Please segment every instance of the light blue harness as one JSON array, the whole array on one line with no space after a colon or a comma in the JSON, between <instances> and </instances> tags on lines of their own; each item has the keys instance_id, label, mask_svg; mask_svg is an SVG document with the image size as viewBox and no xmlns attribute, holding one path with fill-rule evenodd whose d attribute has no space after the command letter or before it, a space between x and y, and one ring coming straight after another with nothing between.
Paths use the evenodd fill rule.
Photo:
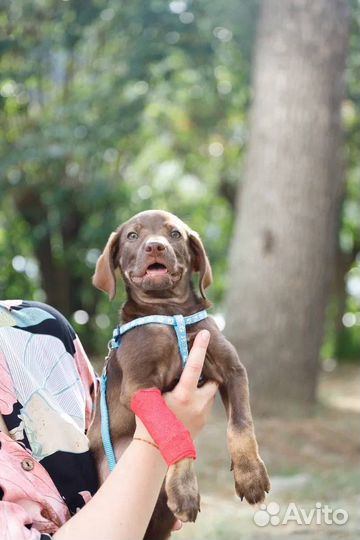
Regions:
<instances>
[{"instance_id":1,"label":"light blue harness","mask_svg":"<svg viewBox=\"0 0 360 540\"><path fill-rule=\"evenodd\" d=\"M174 327L176 334L182 362L182 367L185 367L188 356L188 352L186 326L191 325L203 320L208 317L207 311L203 310L192 315L185 317L181 315L168 316L158 315L152 315L138 318L128 323L118 326L114 329L112 338L109 344L109 351L120 348L121 342L121 336L130 330L139 326L150 324L163 324ZM116 464L116 458L111 440L109 414L107 402L107 382L106 365L104 371L100 379L100 400L101 428L102 440L110 471L113 470Z\"/></svg>"}]
</instances>

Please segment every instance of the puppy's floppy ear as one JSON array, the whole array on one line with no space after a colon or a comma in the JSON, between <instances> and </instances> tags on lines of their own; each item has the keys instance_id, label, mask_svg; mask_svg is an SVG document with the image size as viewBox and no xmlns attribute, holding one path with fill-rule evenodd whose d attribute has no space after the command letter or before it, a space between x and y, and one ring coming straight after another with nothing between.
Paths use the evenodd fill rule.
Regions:
<instances>
[{"instance_id":1,"label":"puppy's floppy ear","mask_svg":"<svg viewBox=\"0 0 360 540\"><path fill-rule=\"evenodd\" d=\"M108 293L110 301L114 299L116 292L116 278L115 274L116 266L115 257L118 253L120 231L112 232L102 253L97 261L95 271L92 280L93 285L104 292Z\"/></svg>"},{"instance_id":2,"label":"puppy's floppy ear","mask_svg":"<svg viewBox=\"0 0 360 540\"><path fill-rule=\"evenodd\" d=\"M192 271L200 273L199 284L200 293L205 300L206 296L204 290L212 284L213 280L212 275L212 271L209 260L202 242L197 232L190 230L188 234L189 234L189 238L191 253Z\"/></svg>"}]
</instances>

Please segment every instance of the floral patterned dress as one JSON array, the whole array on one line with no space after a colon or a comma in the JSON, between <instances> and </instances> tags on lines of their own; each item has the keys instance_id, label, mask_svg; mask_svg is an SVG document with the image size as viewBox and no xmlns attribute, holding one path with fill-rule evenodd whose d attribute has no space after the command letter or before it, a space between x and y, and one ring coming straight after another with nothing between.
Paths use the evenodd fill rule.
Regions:
<instances>
[{"instance_id":1,"label":"floral patterned dress","mask_svg":"<svg viewBox=\"0 0 360 540\"><path fill-rule=\"evenodd\" d=\"M0 302L0 409L3 419L0 437L0 540L46 539L54 532L91 498L98 488L97 476L86 433L90 423L97 385L95 374L78 338L67 320L52 307L36 302L16 300Z\"/></svg>"}]
</instances>

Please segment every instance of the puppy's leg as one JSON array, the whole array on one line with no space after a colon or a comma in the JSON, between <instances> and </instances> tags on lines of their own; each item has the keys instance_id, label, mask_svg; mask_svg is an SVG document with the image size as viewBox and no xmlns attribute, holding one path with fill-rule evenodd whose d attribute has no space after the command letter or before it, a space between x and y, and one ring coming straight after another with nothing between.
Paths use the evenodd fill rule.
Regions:
<instances>
[{"instance_id":1,"label":"puppy's leg","mask_svg":"<svg viewBox=\"0 0 360 540\"><path fill-rule=\"evenodd\" d=\"M160 392L157 388L143 388L135 391L130 403L131 409L141 419L156 443L169 467L165 487L168 498L168 506L176 516L183 521L195 521L199 508L199 496L196 476L194 471L193 462L196 456L196 451L189 432L168 407Z\"/></svg>"},{"instance_id":2,"label":"puppy's leg","mask_svg":"<svg viewBox=\"0 0 360 540\"><path fill-rule=\"evenodd\" d=\"M166 476L165 487L168 498L168 506L178 519L184 522L194 522L200 509L200 496L198 490L197 480L194 468L194 461L191 459L184 459L170 466Z\"/></svg>"},{"instance_id":3,"label":"puppy's leg","mask_svg":"<svg viewBox=\"0 0 360 540\"><path fill-rule=\"evenodd\" d=\"M146 388L136 392L131 401L131 407L134 413L141 419L158 446L167 464L171 465L185 458L196 458L196 451L190 434L183 424L168 407L159 389L157 388Z\"/></svg>"},{"instance_id":4,"label":"puppy's leg","mask_svg":"<svg viewBox=\"0 0 360 540\"><path fill-rule=\"evenodd\" d=\"M270 483L265 466L259 455L253 424L249 401L248 381L246 371L240 362L234 349L229 347L231 358L230 371L225 382L220 388L221 395L228 415L228 426L227 431L228 445L232 463L231 468L234 474L236 492L241 499L245 498L250 504L258 503L264 500L266 492L270 491Z\"/></svg>"},{"instance_id":5,"label":"puppy's leg","mask_svg":"<svg viewBox=\"0 0 360 540\"><path fill-rule=\"evenodd\" d=\"M199 499L197 481L193 466L193 461L196 456L196 452L189 432L170 410L158 389L139 390L131 400L132 410L140 417L157 444L169 467L166 479L166 491L168 498L168 506L178 518L184 521L195 521L199 508Z\"/></svg>"}]
</instances>

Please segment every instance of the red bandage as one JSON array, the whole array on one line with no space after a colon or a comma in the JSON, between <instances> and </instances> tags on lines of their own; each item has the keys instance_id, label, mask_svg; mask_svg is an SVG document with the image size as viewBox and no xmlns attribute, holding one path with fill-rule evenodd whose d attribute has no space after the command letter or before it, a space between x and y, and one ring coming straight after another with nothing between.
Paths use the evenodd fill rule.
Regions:
<instances>
[{"instance_id":1,"label":"red bandage","mask_svg":"<svg viewBox=\"0 0 360 540\"><path fill-rule=\"evenodd\" d=\"M161 454L169 466L185 458L189 458L196 459L196 451L190 434L183 424L168 407L159 389L155 388L139 390L133 397L131 401L131 409L141 420L158 446Z\"/></svg>"}]
</instances>

